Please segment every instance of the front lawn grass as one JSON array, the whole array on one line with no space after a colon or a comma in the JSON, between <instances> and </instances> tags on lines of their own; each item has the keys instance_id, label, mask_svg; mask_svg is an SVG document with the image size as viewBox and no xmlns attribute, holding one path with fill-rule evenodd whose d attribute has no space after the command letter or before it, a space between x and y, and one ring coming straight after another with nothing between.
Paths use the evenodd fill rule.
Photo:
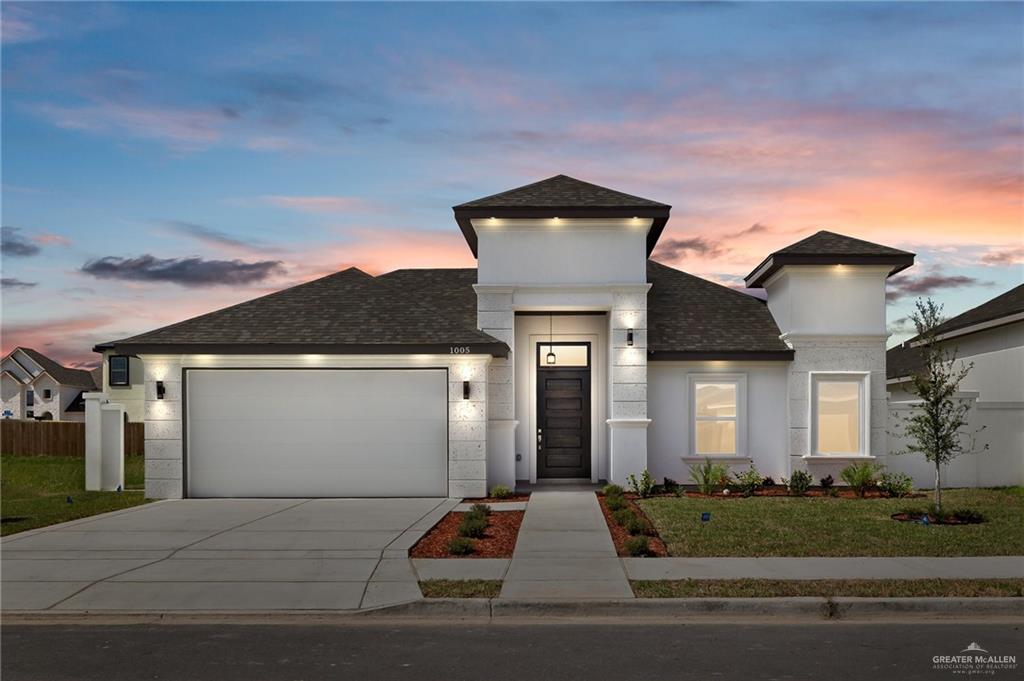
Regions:
<instances>
[{"instance_id":1,"label":"front lawn grass","mask_svg":"<svg viewBox=\"0 0 1024 681\"><path fill-rule=\"evenodd\" d=\"M1024 597L1024 579L889 579L799 580L747 579L723 580L640 580L631 582L634 593L638 598L739 598L762 597L871 597L882 598L905 597Z\"/></svg>"},{"instance_id":2,"label":"front lawn grass","mask_svg":"<svg viewBox=\"0 0 1024 681\"><path fill-rule=\"evenodd\" d=\"M943 491L943 509L969 508L984 513L988 520L982 524L958 526L926 525L891 520L890 515L905 509L926 509L932 497L915 499L859 499L782 497L722 498L660 497L639 502L674 556L710 557L715 556L755 557L762 556L957 556L1024 555L1024 487L993 489L957 489ZM701 523L701 512L711 512L711 521Z\"/></svg>"},{"instance_id":3,"label":"front lawn grass","mask_svg":"<svg viewBox=\"0 0 1024 681\"><path fill-rule=\"evenodd\" d=\"M495 598L499 595L502 584L501 580L458 580L432 579L418 582L425 598Z\"/></svg>"},{"instance_id":4,"label":"front lawn grass","mask_svg":"<svg viewBox=\"0 0 1024 681\"><path fill-rule=\"evenodd\" d=\"M142 489L144 476L144 456L125 457L125 492L85 492L84 487L84 457L36 457L2 456L0 462L0 535L4 536L27 530L139 505L146 502ZM66 503L70 495L72 503Z\"/></svg>"}]
</instances>

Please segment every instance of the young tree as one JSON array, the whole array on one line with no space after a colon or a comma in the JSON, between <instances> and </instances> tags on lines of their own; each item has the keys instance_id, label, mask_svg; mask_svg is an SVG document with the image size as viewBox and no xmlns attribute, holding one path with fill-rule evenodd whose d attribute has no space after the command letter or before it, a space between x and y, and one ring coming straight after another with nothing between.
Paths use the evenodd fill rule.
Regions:
<instances>
[{"instance_id":1,"label":"young tree","mask_svg":"<svg viewBox=\"0 0 1024 681\"><path fill-rule=\"evenodd\" d=\"M897 424L895 436L908 439L905 448L894 454L916 453L923 454L935 467L934 501L936 512L941 512L941 468L960 455L980 452L988 449L988 443L977 449L976 437L985 427L968 430L969 401L955 398L961 383L973 367L973 363L957 361L957 347L947 347L937 341L935 329L942 321L942 306L929 299L917 299L915 312L911 316L918 334L914 342L920 352L921 366L912 376L910 392L922 402L907 415L894 413L894 420Z\"/></svg>"}]
</instances>

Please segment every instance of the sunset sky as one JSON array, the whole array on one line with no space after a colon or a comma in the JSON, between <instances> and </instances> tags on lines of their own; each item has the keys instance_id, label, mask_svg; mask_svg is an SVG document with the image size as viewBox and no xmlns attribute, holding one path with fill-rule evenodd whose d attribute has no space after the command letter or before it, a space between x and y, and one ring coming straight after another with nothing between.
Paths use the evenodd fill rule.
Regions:
<instances>
[{"instance_id":1,"label":"sunset sky","mask_svg":"<svg viewBox=\"0 0 1024 681\"><path fill-rule=\"evenodd\" d=\"M656 259L734 287L768 253L822 228L914 251L917 266L890 280L889 322L895 340L907 337L906 316L918 294L938 298L952 316L1024 281L1024 46L1024 5L1019 3L491 4L23 4L2 5L3 351L26 344L69 364L94 364L93 344L134 334L353 265L375 274L402 267L467 267L475 264L449 210L457 203L562 173L673 205Z\"/></svg>"}]
</instances>

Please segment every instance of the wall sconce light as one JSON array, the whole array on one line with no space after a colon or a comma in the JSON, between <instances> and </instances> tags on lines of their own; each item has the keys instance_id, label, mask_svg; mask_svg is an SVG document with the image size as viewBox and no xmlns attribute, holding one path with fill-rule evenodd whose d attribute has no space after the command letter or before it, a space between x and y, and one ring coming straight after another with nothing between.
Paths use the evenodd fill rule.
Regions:
<instances>
[{"instance_id":1,"label":"wall sconce light","mask_svg":"<svg viewBox=\"0 0 1024 681\"><path fill-rule=\"evenodd\" d=\"M470 397L470 381L465 379L462 383L463 391L462 395L464 400L468 400Z\"/></svg>"},{"instance_id":2,"label":"wall sconce light","mask_svg":"<svg viewBox=\"0 0 1024 681\"><path fill-rule=\"evenodd\" d=\"M164 399L165 395L165 388L164 381L158 380L156 383L156 395L158 400Z\"/></svg>"},{"instance_id":3,"label":"wall sconce light","mask_svg":"<svg viewBox=\"0 0 1024 681\"><path fill-rule=\"evenodd\" d=\"M627 346L632 347L634 344L634 332L633 328L628 328L626 336L626 342Z\"/></svg>"}]
</instances>

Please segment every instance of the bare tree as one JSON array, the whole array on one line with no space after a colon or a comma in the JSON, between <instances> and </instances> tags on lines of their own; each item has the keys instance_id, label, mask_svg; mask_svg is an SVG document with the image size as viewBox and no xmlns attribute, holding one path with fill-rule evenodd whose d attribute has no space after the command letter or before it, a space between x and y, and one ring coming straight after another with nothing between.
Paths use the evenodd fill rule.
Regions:
<instances>
[{"instance_id":1,"label":"bare tree","mask_svg":"<svg viewBox=\"0 0 1024 681\"><path fill-rule=\"evenodd\" d=\"M895 454L921 454L935 466L934 502L936 513L941 512L941 468L959 456L988 450L988 443L977 448L977 436L985 427L969 430L968 415L971 404L966 400L955 398L961 383L973 367L973 362L958 361L956 345L948 347L938 341L935 330L942 322L942 306L929 299L917 299L915 312L911 316L918 334L914 342L920 352L921 367L913 373L909 391L922 402L906 415L894 412L895 436L908 439L906 446Z\"/></svg>"}]
</instances>

